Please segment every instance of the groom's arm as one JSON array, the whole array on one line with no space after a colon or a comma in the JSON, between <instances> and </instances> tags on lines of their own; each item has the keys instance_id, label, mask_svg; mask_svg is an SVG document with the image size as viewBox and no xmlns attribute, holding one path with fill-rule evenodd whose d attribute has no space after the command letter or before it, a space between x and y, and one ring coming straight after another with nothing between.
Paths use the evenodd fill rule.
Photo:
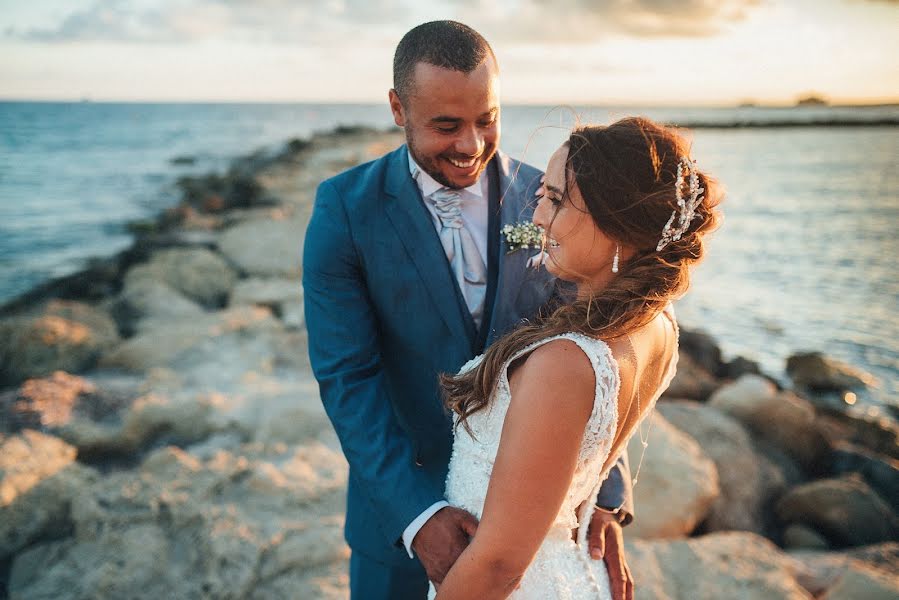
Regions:
<instances>
[{"instance_id":1,"label":"groom's arm","mask_svg":"<svg viewBox=\"0 0 899 600\"><path fill-rule=\"evenodd\" d=\"M634 519L633 492L628 460L627 452L623 452L603 484L598 495L596 504L600 507L617 515L618 522L622 525L628 525Z\"/></svg>"},{"instance_id":2,"label":"groom's arm","mask_svg":"<svg viewBox=\"0 0 899 600\"><path fill-rule=\"evenodd\" d=\"M399 425L390 402L381 364L378 325L353 241L346 212L338 193L328 181L319 186L312 216L306 234L303 259L304 300L310 360L325 409L336 431L353 476L382 519L382 526L393 543L400 540L405 529L418 515L443 498L443 490L436 488L416 470L413 442Z\"/></svg>"}]
</instances>

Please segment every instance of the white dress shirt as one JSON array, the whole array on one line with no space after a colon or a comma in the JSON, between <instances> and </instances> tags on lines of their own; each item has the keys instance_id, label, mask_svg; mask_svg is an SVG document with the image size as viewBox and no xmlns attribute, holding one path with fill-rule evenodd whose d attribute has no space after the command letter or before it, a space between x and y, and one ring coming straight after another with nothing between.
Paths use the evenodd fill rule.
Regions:
<instances>
[{"instance_id":1,"label":"white dress shirt","mask_svg":"<svg viewBox=\"0 0 899 600\"><path fill-rule=\"evenodd\" d=\"M489 214L488 209L488 192L489 188L488 171L484 171L478 181L461 191L461 206L463 223L473 238L483 261L487 266L487 246ZM410 171L420 190L425 205L432 217L433 224L439 235L442 226L433 202L428 199L435 192L445 187L420 168L410 153L409 158ZM413 558L412 541L420 529L436 512L449 505L446 501L438 501L423 512L407 526L402 535L403 542L409 556ZM479 328L481 323L475 323Z\"/></svg>"}]
</instances>

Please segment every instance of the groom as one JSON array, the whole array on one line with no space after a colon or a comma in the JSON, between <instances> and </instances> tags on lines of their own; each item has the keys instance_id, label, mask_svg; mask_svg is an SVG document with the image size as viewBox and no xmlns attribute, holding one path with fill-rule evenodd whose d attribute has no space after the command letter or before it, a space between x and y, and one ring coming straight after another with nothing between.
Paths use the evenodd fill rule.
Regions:
<instances>
[{"instance_id":1,"label":"groom","mask_svg":"<svg viewBox=\"0 0 899 600\"><path fill-rule=\"evenodd\" d=\"M428 578L439 583L477 528L475 517L442 501L453 438L451 420L442 404L436 374L457 372L462 365L523 319L533 316L552 296L556 283L546 271L527 268L528 251L509 253L499 231L504 225L531 219L540 172L497 151L501 131L497 61L487 41L471 28L451 20L422 24L407 33L397 47L394 60L394 86L388 96L396 124L405 129L407 144L373 162L353 168L320 184L305 241L303 279L310 358L324 404L350 466L345 534L351 548L350 585L354 600L425 598ZM590 549L604 554L617 599L633 592L623 553L619 520L631 518L628 468L623 463L604 484L597 503L604 508L624 507L617 515L599 510L591 525Z\"/></svg>"}]
</instances>

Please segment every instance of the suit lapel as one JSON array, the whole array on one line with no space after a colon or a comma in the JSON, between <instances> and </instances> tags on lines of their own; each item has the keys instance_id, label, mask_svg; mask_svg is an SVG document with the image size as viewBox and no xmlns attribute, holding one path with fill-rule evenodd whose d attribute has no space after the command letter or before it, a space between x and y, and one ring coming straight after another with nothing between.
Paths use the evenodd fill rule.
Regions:
<instances>
[{"instance_id":1,"label":"suit lapel","mask_svg":"<svg viewBox=\"0 0 899 600\"><path fill-rule=\"evenodd\" d=\"M530 221L536 204L534 194L540 182L532 176L526 177L518 173L518 162L498 151L495 156L497 183L499 195L499 218L496 226L495 247L498 256L497 265L497 275L489 328L484 332L483 347L489 346L497 335L508 328L510 306L516 296L525 276L537 274L526 267L527 259L537 251L518 250L512 253L507 252L504 236L500 235L500 231L506 224L515 224L525 220Z\"/></svg>"},{"instance_id":2,"label":"suit lapel","mask_svg":"<svg viewBox=\"0 0 899 600\"><path fill-rule=\"evenodd\" d=\"M464 304L430 215L423 203L420 192L410 173L406 147L402 146L391 155L386 175L385 190L387 196L386 209L387 215L431 297L441 316L456 339L465 339L469 346L474 346L476 335L473 321Z\"/></svg>"}]
</instances>

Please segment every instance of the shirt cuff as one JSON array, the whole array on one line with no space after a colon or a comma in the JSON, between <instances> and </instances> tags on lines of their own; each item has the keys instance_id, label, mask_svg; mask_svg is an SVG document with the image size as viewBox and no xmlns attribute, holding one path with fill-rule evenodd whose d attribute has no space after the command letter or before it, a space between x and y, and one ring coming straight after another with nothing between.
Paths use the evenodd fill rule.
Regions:
<instances>
[{"instance_id":1,"label":"shirt cuff","mask_svg":"<svg viewBox=\"0 0 899 600\"><path fill-rule=\"evenodd\" d=\"M438 501L423 512L407 526L402 535L402 540L405 547L410 558L414 558L412 550L412 543L417 533L432 516L441 509L445 507L450 506L448 502L444 501Z\"/></svg>"}]
</instances>

